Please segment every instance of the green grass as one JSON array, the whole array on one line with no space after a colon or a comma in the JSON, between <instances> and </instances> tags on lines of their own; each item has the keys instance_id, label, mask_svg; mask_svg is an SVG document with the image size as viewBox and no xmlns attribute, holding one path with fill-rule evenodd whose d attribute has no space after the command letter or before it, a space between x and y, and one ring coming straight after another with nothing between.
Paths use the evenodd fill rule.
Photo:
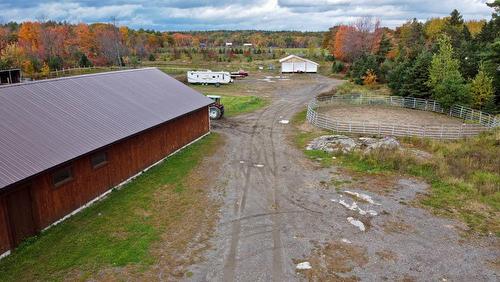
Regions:
<instances>
[{"instance_id":1,"label":"green grass","mask_svg":"<svg viewBox=\"0 0 500 282\"><path fill-rule=\"evenodd\" d=\"M355 172L367 175L385 174L397 176L402 174L421 178L427 182L430 186L429 194L418 198L418 202L424 207L430 208L435 214L444 215L460 219L467 224L472 231L484 234L492 233L500 237L500 157L500 130L485 133L475 138L450 142L445 142L417 139L406 139L402 140L406 147L412 147L431 153L431 157L427 160L417 159L409 151L393 150L375 150L368 154L360 152L331 154L321 151L308 151L304 149L309 141L321 135L329 134L328 132L308 131L299 130L298 126L305 122L305 112L301 112L294 117L293 122L297 130L294 136L294 144L303 151L308 158L318 161L324 167L335 165L341 166Z\"/></svg>"},{"instance_id":2,"label":"green grass","mask_svg":"<svg viewBox=\"0 0 500 282\"><path fill-rule=\"evenodd\" d=\"M221 96L221 102L224 106L225 110L225 117L233 117L242 114L251 112L262 108L268 105L269 101L265 98L254 96L235 96L225 95L219 92L211 92L207 93L205 92L206 95L217 95ZM205 89L211 86L205 86L201 89Z\"/></svg>"},{"instance_id":3,"label":"green grass","mask_svg":"<svg viewBox=\"0 0 500 282\"><path fill-rule=\"evenodd\" d=\"M203 157L212 152L219 139L218 134L211 134L143 174L119 190L112 192L108 198L95 204L60 224L25 242L14 251L12 255L0 261L0 281L62 280L66 274L74 270L86 276L94 274L103 268L113 266L137 265L144 268L153 263L155 259L151 254L151 249L154 243L159 241L162 233L169 232L182 217L184 212L190 208L196 208L200 195L186 188L184 184L190 172L199 164ZM175 199L174 204L166 200L164 205L156 206L154 202L163 197Z\"/></svg>"},{"instance_id":4,"label":"green grass","mask_svg":"<svg viewBox=\"0 0 500 282\"><path fill-rule=\"evenodd\" d=\"M240 114L251 112L259 109L264 107L268 105L268 101L260 97L254 96L223 96L221 100L225 108L225 117L231 117Z\"/></svg>"}]
</instances>

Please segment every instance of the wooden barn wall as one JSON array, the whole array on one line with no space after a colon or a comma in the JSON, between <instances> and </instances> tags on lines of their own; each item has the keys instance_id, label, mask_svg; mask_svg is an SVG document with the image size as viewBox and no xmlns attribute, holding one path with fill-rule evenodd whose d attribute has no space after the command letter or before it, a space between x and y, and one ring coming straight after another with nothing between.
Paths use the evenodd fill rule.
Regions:
<instances>
[{"instance_id":1,"label":"wooden barn wall","mask_svg":"<svg viewBox=\"0 0 500 282\"><path fill-rule=\"evenodd\" d=\"M54 187L52 180L52 174L57 168L42 174L31 180L31 193L33 201L33 216L38 232L58 220L132 176L208 132L209 128L208 108L203 108L184 116L109 146L101 149L107 153L108 164L95 169L90 164L91 154L79 158L67 164L61 166L71 165L74 179L58 187ZM4 241L9 242L4 233L6 225L2 220L7 217L1 215L4 210L0 207L0 250L6 250Z\"/></svg>"},{"instance_id":2,"label":"wooden barn wall","mask_svg":"<svg viewBox=\"0 0 500 282\"><path fill-rule=\"evenodd\" d=\"M9 250L10 248L10 243L9 228L8 219L5 211L5 204L2 198L0 198L0 255Z\"/></svg>"}]
</instances>

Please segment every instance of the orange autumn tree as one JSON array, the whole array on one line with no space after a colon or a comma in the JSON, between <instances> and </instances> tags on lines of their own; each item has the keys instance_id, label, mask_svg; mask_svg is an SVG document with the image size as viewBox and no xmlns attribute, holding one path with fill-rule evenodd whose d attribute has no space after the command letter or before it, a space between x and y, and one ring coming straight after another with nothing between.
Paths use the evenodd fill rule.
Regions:
<instances>
[{"instance_id":1,"label":"orange autumn tree","mask_svg":"<svg viewBox=\"0 0 500 282\"><path fill-rule=\"evenodd\" d=\"M335 58L343 61L347 61L348 60L347 55L345 51L346 45L346 40L350 32L353 32L353 27L345 25L340 25L342 26L339 26L335 34L333 49L333 54Z\"/></svg>"},{"instance_id":2,"label":"orange autumn tree","mask_svg":"<svg viewBox=\"0 0 500 282\"><path fill-rule=\"evenodd\" d=\"M41 30L41 24L38 22L24 22L21 26L18 33L18 40L21 47L27 52L34 54L39 52L41 48L41 42L40 38Z\"/></svg>"}]
</instances>

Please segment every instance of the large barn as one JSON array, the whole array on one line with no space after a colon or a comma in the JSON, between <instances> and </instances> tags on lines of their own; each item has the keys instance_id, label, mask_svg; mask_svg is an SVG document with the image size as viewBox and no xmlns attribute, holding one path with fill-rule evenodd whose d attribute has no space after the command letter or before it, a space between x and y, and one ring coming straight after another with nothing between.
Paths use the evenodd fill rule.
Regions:
<instances>
[{"instance_id":1,"label":"large barn","mask_svg":"<svg viewBox=\"0 0 500 282\"><path fill-rule=\"evenodd\" d=\"M290 55L286 57L279 60L281 64L281 72L284 73L316 73L318 68L319 64L310 60L294 55Z\"/></svg>"},{"instance_id":2,"label":"large barn","mask_svg":"<svg viewBox=\"0 0 500 282\"><path fill-rule=\"evenodd\" d=\"M209 133L208 105L213 101L156 69L149 68L61 78L0 87L0 254L6 255L24 239L36 234L85 206L125 181L197 139Z\"/></svg>"}]
</instances>

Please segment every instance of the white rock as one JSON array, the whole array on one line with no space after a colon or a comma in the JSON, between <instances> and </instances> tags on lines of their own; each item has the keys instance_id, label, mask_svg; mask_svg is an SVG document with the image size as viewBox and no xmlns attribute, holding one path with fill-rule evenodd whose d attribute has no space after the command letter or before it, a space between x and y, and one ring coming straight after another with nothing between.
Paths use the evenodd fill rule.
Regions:
<instances>
[{"instance_id":1,"label":"white rock","mask_svg":"<svg viewBox=\"0 0 500 282\"><path fill-rule=\"evenodd\" d=\"M374 202L371 196L365 194L349 191L346 190L342 192L353 196L354 196L367 202L371 204L377 205L381 205L379 204Z\"/></svg>"},{"instance_id":2,"label":"white rock","mask_svg":"<svg viewBox=\"0 0 500 282\"><path fill-rule=\"evenodd\" d=\"M285 119L281 120L280 119L279 123L284 124L288 124L289 122L289 120L283 120Z\"/></svg>"},{"instance_id":3,"label":"white rock","mask_svg":"<svg viewBox=\"0 0 500 282\"><path fill-rule=\"evenodd\" d=\"M358 207L356 202L354 202L350 205L343 200L340 200L339 203L345 207L350 210L357 210L358 208Z\"/></svg>"},{"instance_id":4,"label":"white rock","mask_svg":"<svg viewBox=\"0 0 500 282\"><path fill-rule=\"evenodd\" d=\"M302 262L296 265L296 269L301 270L307 270L312 268L311 264L310 263L306 261L307 262Z\"/></svg>"},{"instance_id":5,"label":"white rock","mask_svg":"<svg viewBox=\"0 0 500 282\"><path fill-rule=\"evenodd\" d=\"M365 231L366 229L363 223L363 222L360 221L355 219L352 217L348 217L347 220L349 223L359 228L361 232L362 231Z\"/></svg>"},{"instance_id":6,"label":"white rock","mask_svg":"<svg viewBox=\"0 0 500 282\"><path fill-rule=\"evenodd\" d=\"M255 167L260 168L264 167L264 165L262 164L254 164Z\"/></svg>"},{"instance_id":7,"label":"white rock","mask_svg":"<svg viewBox=\"0 0 500 282\"><path fill-rule=\"evenodd\" d=\"M341 240L343 243L350 244L352 243L350 240L343 238Z\"/></svg>"}]
</instances>

